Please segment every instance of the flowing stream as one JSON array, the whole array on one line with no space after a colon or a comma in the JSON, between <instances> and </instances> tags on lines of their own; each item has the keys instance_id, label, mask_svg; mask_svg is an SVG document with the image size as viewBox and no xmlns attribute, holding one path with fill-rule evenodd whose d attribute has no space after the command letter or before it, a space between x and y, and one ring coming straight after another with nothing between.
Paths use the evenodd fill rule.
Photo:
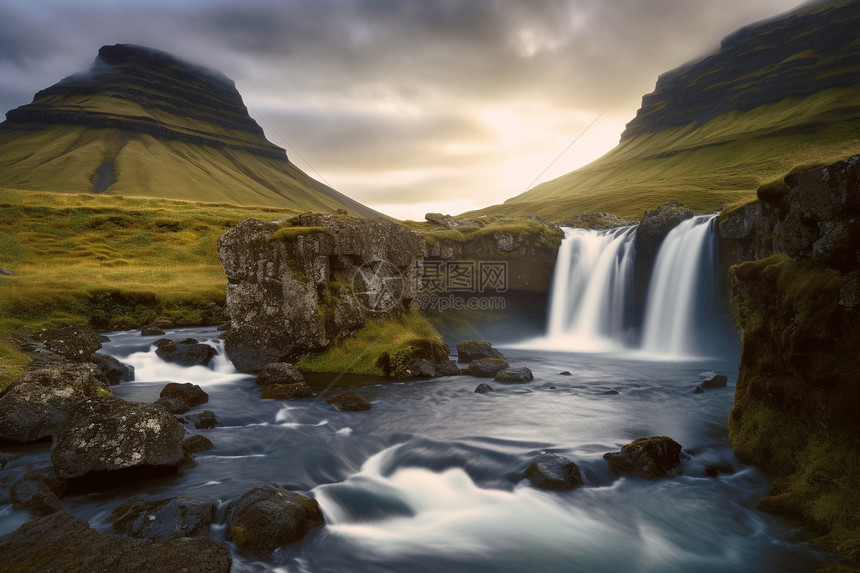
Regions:
<instances>
[{"instance_id":1,"label":"flowing stream","mask_svg":"<svg viewBox=\"0 0 860 573\"><path fill-rule=\"evenodd\" d=\"M309 377L320 398L291 401L261 400L253 377L237 373L224 358L219 333L213 329L185 329L167 333L177 341L190 336L209 342L221 352L211 368L183 368L163 363L154 353L153 340L134 332L112 333L103 350L136 368L137 381L113 387L117 397L137 401L154 401L166 381L199 383L210 395L209 402L191 411L213 410L220 424L212 430L200 430L216 447L196 455L198 465L172 476L128 484L115 489L65 497L63 504L98 530L110 532L109 511L133 495L154 499L185 495L217 503L220 511L209 535L224 539L227 504L258 484L279 482L318 498L327 524L266 559L234 550L234 572L569 572L807 571L823 558L790 530L790 525L752 508L769 486L763 473L736 460L727 443L726 421L732 402L736 357L678 362L641 361L631 357L502 348L511 363L531 367L536 381L521 386L492 383L497 392L476 395L474 388L484 380L468 376L396 383L370 378ZM683 475L657 480L615 476L601 457L635 438L668 434L684 446ZM586 485L571 491L553 492L534 489L524 477L525 468L541 451L554 451L578 462ZM28 468L49 465L49 445L42 443L4 452L11 460L1 478L6 487ZM360 391L374 403L372 411L343 414L322 399L347 387ZM698 374L708 369L729 374L730 387L694 394ZM4 532L12 530L27 517L5 505L0 508Z\"/></svg>"}]
</instances>

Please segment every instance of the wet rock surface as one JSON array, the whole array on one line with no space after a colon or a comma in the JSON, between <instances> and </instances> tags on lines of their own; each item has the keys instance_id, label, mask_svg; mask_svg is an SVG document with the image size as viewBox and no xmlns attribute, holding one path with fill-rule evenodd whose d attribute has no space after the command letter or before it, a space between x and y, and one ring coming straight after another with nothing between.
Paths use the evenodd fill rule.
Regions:
<instances>
[{"instance_id":1,"label":"wet rock surface","mask_svg":"<svg viewBox=\"0 0 860 573\"><path fill-rule=\"evenodd\" d=\"M642 438L623 446L620 452L606 453L604 458L615 472L621 474L628 474L651 478L662 477L679 466L680 462L681 445L669 437L660 436Z\"/></svg>"},{"instance_id":2,"label":"wet rock surface","mask_svg":"<svg viewBox=\"0 0 860 573\"><path fill-rule=\"evenodd\" d=\"M182 537L192 537L206 535L215 516L216 509L214 504L185 496L175 498L158 500L146 500L135 498L122 503L112 511L111 516L114 529L130 537L157 539L174 539Z\"/></svg>"},{"instance_id":3,"label":"wet rock surface","mask_svg":"<svg viewBox=\"0 0 860 573\"><path fill-rule=\"evenodd\" d=\"M337 395L327 400L327 403L334 405L338 410L350 412L371 410L372 404L363 396L353 391L349 391Z\"/></svg>"},{"instance_id":4,"label":"wet rock surface","mask_svg":"<svg viewBox=\"0 0 860 573\"><path fill-rule=\"evenodd\" d=\"M572 489L582 484L580 468L571 460L563 456L552 453L544 453L537 457L526 470L526 476L536 488L554 490L565 490Z\"/></svg>"}]
</instances>

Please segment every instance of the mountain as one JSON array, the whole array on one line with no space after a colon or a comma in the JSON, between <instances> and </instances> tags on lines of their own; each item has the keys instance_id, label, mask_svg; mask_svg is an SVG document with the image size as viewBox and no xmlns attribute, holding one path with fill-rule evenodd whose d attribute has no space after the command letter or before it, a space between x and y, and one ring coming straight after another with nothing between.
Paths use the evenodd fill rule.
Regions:
<instances>
[{"instance_id":1,"label":"mountain","mask_svg":"<svg viewBox=\"0 0 860 573\"><path fill-rule=\"evenodd\" d=\"M251 118L234 83L222 74L182 61L164 52L134 45L121 44L101 47L90 71L69 76L35 95L33 102L6 113L6 121L0 124L0 188L71 193L102 193L265 206L329 212L342 208L358 216L377 217L378 213L308 176L289 161L285 151L267 140L260 126Z\"/></svg>"},{"instance_id":2,"label":"mountain","mask_svg":"<svg viewBox=\"0 0 860 573\"><path fill-rule=\"evenodd\" d=\"M788 13L741 28L725 38L716 52L659 76L654 92L644 96L641 107L622 135L618 146L591 164L533 188L501 204L468 214L535 214L561 222L580 212L608 211L629 219L640 219L643 211L671 199L680 200L699 213L718 210L725 204L754 197L757 187L778 177L799 164L826 164L860 152L860 0L834 0L806 4Z\"/></svg>"}]
</instances>

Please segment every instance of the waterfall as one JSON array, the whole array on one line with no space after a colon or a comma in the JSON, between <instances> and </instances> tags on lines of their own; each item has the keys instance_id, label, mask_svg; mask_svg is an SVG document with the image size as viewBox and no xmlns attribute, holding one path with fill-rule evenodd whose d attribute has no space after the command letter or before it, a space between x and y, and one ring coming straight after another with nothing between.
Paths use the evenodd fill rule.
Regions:
<instances>
[{"instance_id":1,"label":"waterfall","mask_svg":"<svg viewBox=\"0 0 860 573\"><path fill-rule=\"evenodd\" d=\"M619 350L623 348L641 349L649 355L692 357L725 352L734 336L718 297L716 215L702 215L682 222L666 236L656 257L650 282L646 285L647 269L636 268L635 243L636 225L605 231L567 228L559 252L551 291L548 333L543 345L557 349L588 352Z\"/></svg>"},{"instance_id":2,"label":"waterfall","mask_svg":"<svg viewBox=\"0 0 860 573\"><path fill-rule=\"evenodd\" d=\"M715 290L716 272L715 215L702 215L682 222L666 236L658 254L649 288L645 314L642 344L643 350L654 353L681 356L697 355L707 351L706 344L701 333L716 316L715 308L716 302Z\"/></svg>"},{"instance_id":3,"label":"waterfall","mask_svg":"<svg viewBox=\"0 0 860 573\"><path fill-rule=\"evenodd\" d=\"M549 337L567 349L574 350L598 350L618 347L624 337L625 321L629 313L629 293L632 284L633 254L635 227L623 227L607 231L596 232L583 229L565 229L565 238L560 249L551 292L550 313L548 328Z\"/></svg>"}]
</instances>

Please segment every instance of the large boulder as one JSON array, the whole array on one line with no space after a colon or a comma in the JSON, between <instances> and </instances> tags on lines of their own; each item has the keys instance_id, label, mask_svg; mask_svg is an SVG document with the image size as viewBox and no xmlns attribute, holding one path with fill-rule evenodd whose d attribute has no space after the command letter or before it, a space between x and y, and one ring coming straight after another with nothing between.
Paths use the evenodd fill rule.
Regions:
<instances>
[{"instance_id":1,"label":"large boulder","mask_svg":"<svg viewBox=\"0 0 860 573\"><path fill-rule=\"evenodd\" d=\"M167 338L158 340L154 343L156 347L155 354L165 361L187 367L194 366L208 366L212 358L217 355L217 351L211 346L206 344L200 343L193 339L188 339L177 342Z\"/></svg>"},{"instance_id":2,"label":"large boulder","mask_svg":"<svg viewBox=\"0 0 860 573\"><path fill-rule=\"evenodd\" d=\"M69 413L64 426L56 433L51 452L51 459L60 477L65 479L78 478L92 472L127 470L174 470L182 463L184 456L182 441L185 430L169 412L158 404L135 403L113 398L91 398L78 403ZM137 471L136 476L145 472Z\"/></svg>"},{"instance_id":3,"label":"large boulder","mask_svg":"<svg viewBox=\"0 0 860 573\"><path fill-rule=\"evenodd\" d=\"M134 380L134 367L129 365L124 364L112 356L100 353L94 353L89 360L100 372L102 379L106 380L110 385L116 385L125 382L129 382Z\"/></svg>"},{"instance_id":4,"label":"large boulder","mask_svg":"<svg viewBox=\"0 0 860 573\"><path fill-rule=\"evenodd\" d=\"M505 359L504 355L492 346L491 342L487 341L482 341L471 340L460 342L456 344L456 348L458 357L458 362L467 364L477 359L488 358Z\"/></svg>"},{"instance_id":5,"label":"large boulder","mask_svg":"<svg viewBox=\"0 0 860 573\"><path fill-rule=\"evenodd\" d=\"M57 431L65 422L70 409L81 400L87 398L112 395L108 387L85 365L75 365L67 364L61 368L57 367L43 369L27 372L0 393L0 438L20 442L28 442L46 438Z\"/></svg>"},{"instance_id":6,"label":"large boulder","mask_svg":"<svg viewBox=\"0 0 860 573\"><path fill-rule=\"evenodd\" d=\"M103 346L98 336L92 329L80 324L59 328L43 330L34 335L35 339L44 344L48 350L68 360L75 362L82 362L87 360L91 355Z\"/></svg>"},{"instance_id":7,"label":"large boulder","mask_svg":"<svg viewBox=\"0 0 860 573\"><path fill-rule=\"evenodd\" d=\"M605 454L604 458L616 473L636 475L644 477L662 477L672 470L676 470L680 464L681 445L669 437L661 436L650 437L638 439L622 447L621 451Z\"/></svg>"},{"instance_id":8,"label":"large boulder","mask_svg":"<svg viewBox=\"0 0 860 573\"><path fill-rule=\"evenodd\" d=\"M363 326L366 320L399 315L417 294L418 263L424 255L425 243L421 234L382 219L359 219L341 215L304 214L282 222L242 221L219 239L219 253L228 279L225 310L232 322L225 343L227 354L237 369L244 372L257 372L268 363L285 361L309 351L324 349L338 338L348 336Z\"/></svg>"},{"instance_id":9,"label":"large boulder","mask_svg":"<svg viewBox=\"0 0 860 573\"><path fill-rule=\"evenodd\" d=\"M552 453L545 453L538 456L529 466L526 471L526 476L534 486L542 489L565 490L571 489L582 484L580 469L575 462L563 456Z\"/></svg>"},{"instance_id":10,"label":"large boulder","mask_svg":"<svg viewBox=\"0 0 860 573\"><path fill-rule=\"evenodd\" d=\"M214 504L185 496L175 498L156 500L144 500L140 498L134 498L119 505L112 511L111 516L114 529L130 537L160 539L174 539L182 537L192 537L206 535L215 516L216 508Z\"/></svg>"},{"instance_id":11,"label":"large boulder","mask_svg":"<svg viewBox=\"0 0 860 573\"><path fill-rule=\"evenodd\" d=\"M534 377L532 371L526 367L508 367L496 373L494 379L498 382L509 384L518 383L525 383L533 381Z\"/></svg>"},{"instance_id":12,"label":"large boulder","mask_svg":"<svg viewBox=\"0 0 860 573\"><path fill-rule=\"evenodd\" d=\"M324 523L324 517L316 500L288 489L280 485L270 483L255 488L247 492L230 507L227 522L227 539L242 547L268 554L276 549L299 539L309 533L311 529Z\"/></svg>"},{"instance_id":13,"label":"large boulder","mask_svg":"<svg viewBox=\"0 0 860 573\"><path fill-rule=\"evenodd\" d=\"M109 571L113 573L173 573L180 570L186 573L230 573L232 558L228 544L204 537L172 539L136 539L99 533L66 511L61 511L24 524L14 532L0 538L0 571L34 571L73 573L86 573L98 571Z\"/></svg>"}]
</instances>

